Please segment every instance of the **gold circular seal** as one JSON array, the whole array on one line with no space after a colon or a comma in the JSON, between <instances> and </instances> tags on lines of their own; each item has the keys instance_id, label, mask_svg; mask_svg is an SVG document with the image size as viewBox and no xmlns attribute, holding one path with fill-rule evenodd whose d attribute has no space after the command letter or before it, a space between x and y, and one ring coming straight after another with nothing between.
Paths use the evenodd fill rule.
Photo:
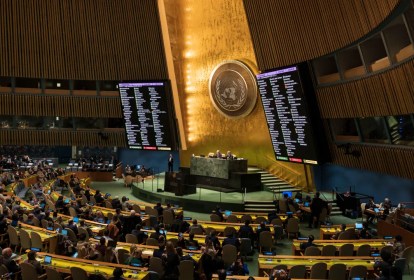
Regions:
<instances>
[{"instance_id":1,"label":"gold circular seal","mask_svg":"<svg viewBox=\"0 0 414 280\"><path fill-rule=\"evenodd\" d=\"M209 90L210 98L214 106L220 113L229 118L241 118L249 115L256 105L257 97L257 87L255 75L248 65L238 60L229 60L221 63L215 67L210 76L209 83Z\"/></svg>"}]
</instances>

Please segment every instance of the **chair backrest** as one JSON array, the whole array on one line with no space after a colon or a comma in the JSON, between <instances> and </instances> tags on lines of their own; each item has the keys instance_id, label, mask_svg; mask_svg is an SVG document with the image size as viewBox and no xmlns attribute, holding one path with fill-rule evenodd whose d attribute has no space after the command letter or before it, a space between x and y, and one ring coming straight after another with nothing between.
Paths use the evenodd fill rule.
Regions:
<instances>
[{"instance_id":1,"label":"chair backrest","mask_svg":"<svg viewBox=\"0 0 414 280\"><path fill-rule=\"evenodd\" d=\"M7 268L4 264L1 264L0 267L0 276L4 275L10 272L8 270Z\"/></svg>"},{"instance_id":2,"label":"chair backrest","mask_svg":"<svg viewBox=\"0 0 414 280\"><path fill-rule=\"evenodd\" d=\"M126 234L125 239L126 237L126 243L138 244L138 240L136 235L132 234L128 234L130 233Z\"/></svg>"},{"instance_id":3,"label":"chair backrest","mask_svg":"<svg viewBox=\"0 0 414 280\"><path fill-rule=\"evenodd\" d=\"M288 207L286 201L282 200L280 200L278 201L280 213L286 213L288 211Z\"/></svg>"},{"instance_id":4,"label":"chair backrest","mask_svg":"<svg viewBox=\"0 0 414 280\"><path fill-rule=\"evenodd\" d=\"M335 256L336 254L337 249L336 248L334 245L326 245L322 247L322 250L321 255L324 256Z\"/></svg>"},{"instance_id":5,"label":"chair backrest","mask_svg":"<svg viewBox=\"0 0 414 280\"><path fill-rule=\"evenodd\" d=\"M71 267L70 269L72 277L72 279L81 280L88 280L88 276L85 270L81 268L77 267Z\"/></svg>"},{"instance_id":6,"label":"chair backrest","mask_svg":"<svg viewBox=\"0 0 414 280\"><path fill-rule=\"evenodd\" d=\"M111 247L107 247L105 251L104 260L106 262L112 262L114 255L113 248Z\"/></svg>"},{"instance_id":7,"label":"chair backrest","mask_svg":"<svg viewBox=\"0 0 414 280\"><path fill-rule=\"evenodd\" d=\"M30 280L37 279L38 277L36 269L33 265L29 263L24 263L24 262L20 264L20 266L22 274L22 280Z\"/></svg>"},{"instance_id":8,"label":"chair backrest","mask_svg":"<svg viewBox=\"0 0 414 280\"><path fill-rule=\"evenodd\" d=\"M33 220L33 225L37 227L40 227L40 222L38 218L37 217L33 217L32 222Z\"/></svg>"},{"instance_id":9,"label":"chair backrest","mask_svg":"<svg viewBox=\"0 0 414 280\"><path fill-rule=\"evenodd\" d=\"M255 219L254 223L259 224L264 223L262 222L267 222L267 218L266 218L262 216L259 216Z\"/></svg>"},{"instance_id":10,"label":"chair backrest","mask_svg":"<svg viewBox=\"0 0 414 280\"><path fill-rule=\"evenodd\" d=\"M237 223L238 221L238 219L236 215L229 215L226 220L227 222L232 223Z\"/></svg>"},{"instance_id":11,"label":"chair backrest","mask_svg":"<svg viewBox=\"0 0 414 280\"><path fill-rule=\"evenodd\" d=\"M140 213L141 212L141 208L138 204L134 204L133 203L132 208L136 213Z\"/></svg>"},{"instance_id":12,"label":"chair backrest","mask_svg":"<svg viewBox=\"0 0 414 280\"><path fill-rule=\"evenodd\" d=\"M221 222L221 221L220 217L216 214L214 214L214 213L210 215L210 221L215 222Z\"/></svg>"},{"instance_id":13,"label":"chair backrest","mask_svg":"<svg viewBox=\"0 0 414 280\"><path fill-rule=\"evenodd\" d=\"M163 223L167 225L172 225L174 222L174 216L172 210L164 210L163 213Z\"/></svg>"},{"instance_id":14,"label":"chair backrest","mask_svg":"<svg viewBox=\"0 0 414 280\"><path fill-rule=\"evenodd\" d=\"M226 267L230 265L236 260L237 256L237 250L236 246L229 244L227 244L222 247L222 259Z\"/></svg>"},{"instance_id":15,"label":"chair backrest","mask_svg":"<svg viewBox=\"0 0 414 280\"><path fill-rule=\"evenodd\" d=\"M246 214L242 216L240 220L241 222L242 223L243 223L248 220L251 222L253 220L251 216L252 215Z\"/></svg>"},{"instance_id":16,"label":"chair backrest","mask_svg":"<svg viewBox=\"0 0 414 280\"><path fill-rule=\"evenodd\" d=\"M277 240L282 239L283 235L284 235L284 231L283 226L279 225L275 225L273 226L274 230L274 238Z\"/></svg>"},{"instance_id":17,"label":"chair backrest","mask_svg":"<svg viewBox=\"0 0 414 280\"><path fill-rule=\"evenodd\" d=\"M46 266L45 269L46 270L47 280L63 280L63 279L60 273L56 270L48 266Z\"/></svg>"},{"instance_id":18,"label":"chair backrest","mask_svg":"<svg viewBox=\"0 0 414 280\"><path fill-rule=\"evenodd\" d=\"M33 231L30 235L31 235L31 247L35 248L39 248L42 252L43 247L43 243L40 235L39 234L39 233Z\"/></svg>"},{"instance_id":19,"label":"chair backrest","mask_svg":"<svg viewBox=\"0 0 414 280\"><path fill-rule=\"evenodd\" d=\"M156 257L151 257L150 260L149 265L149 269L150 271L154 271L158 273L161 279L163 278L165 271L164 267L163 262L160 258Z\"/></svg>"},{"instance_id":20,"label":"chair backrest","mask_svg":"<svg viewBox=\"0 0 414 280\"><path fill-rule=\"evenodd\" d=\"M367 267L362 265L357 265L352 267L351 268L349 274L349 279L358 278L362 278L362 279L366 278L367 274Z\"/></svg>"},{"instance_id":21,"label":"chair backrest","mask_svg":"<svg viewBox=\"0 0 414 280\"><path fill-rule=\"evenodd\" d=\"M194 278L194 266L193 261L189 260L185 260L181 261L178 268L179 268L179 280L193 280Z\"/></svg>"},{"instance_id":22,"label":"chair backrest","mask_svg":"<svg viewBox=\"0 0 414 280\"><path fill-rule=\"evenodd\" d=\"M77 249L78 253L77 258L83 259L83 258L87 256L87 249L83 246L79 247L81 248L78 247Z\"/></svg>"},{"instance_id":23,"label":"chair backrest","mask_svg":"<svg viewBox=\"0 0 414 280\"><path fill-rule=\"evenodd\" d=\"M239 247L240 254L241 256L245 256L249 255L252 251L252 246L251 239L249 238L241 238L240 241L240 249Z\"/></svg>"},{"instance_id":24,"label":"chair backrest","mask_svg":"<svg viewBox=\"0 0 414 280\"><path fill-rule=\"evenodd\" d=\"M105 201L105 208L113 209L111 208L113 208L111 202L109 201Z\"/></svg>"},{"instance_id":25,"label":"chair backrest","mask_svg":"<svg viewBox=\"0 0 414 280\"><path fill-rule=\"evenodd\" d=\"M86 196L84 195L82 195L81 204L82 206L86 206L84 205L88 204L88 200Z\"/></svg>"},{"instance_id":26,"label":"chair backrest","mask_svg":"<svg viewBox=\"0 0 414 280\"><path fill-rule=\"evenodd\" d=\"M85 234L86 238L85 240L89 240L89 236L90 237L88 232L85 228L81 227L78 227L78 232L79 236L81 234Z\"/></svg>"},{"instance_id":27,"label":"chair backrest","mask_svg":"<svg viewBox=\"0 0 414 280\"><path fill-rule=\"evenodd\" d=\"M77 243L78 239L77 241L77 237L73 230L69 228L65 228L67 231L68 238L74 243Z\"/></svg>"},{"instance_id":28,"label":"chair backrest","mask_svg":"<svg viewBox=\"0 0 414 280\"><path fill-rule=\"evenodd\" d=\"M328 210L327 208L323 208L321 211L320 215L319 216L319 222L324 224L326 221Z\"/></svg>"},{"instance_id":29,"label":"chair backrest","mask_svg":"<svg viewBox=\"0 0 414 280\"><path fill-rule=\"evenodd\" d=\"M75 209L73 207L69 207L69 210L70 216L75 217L77 217L77 213Z\"/></svg>"},{"instance_id":30,"label":"chair backrest","mask_svg":"<svg viewBox=\"0 0 414 280\"><path fill-rule=\"evenodd\" d=\"M41 222L42 229L43 228L47 228L49 223L48 222L46 219L42 219Z\"/></svg>"},{"instance_id":31,"label":"chair backrest","mask_svg":"<svg viewBox=\"0 0 414 280\"><path fill-rule=\"evenodd\" d=\"M371 254L371 246L369 244L365 244L360 246L359 247L357 250L357 256L370 256Z\"/></svg>"},{"instance_id":32,"label":"chair backrest","mask_svg":"<svg viewBox=\"0 0 414 280\"><path fill-rule=\"evenodd\" d=\"M341 232L338 237L338 240L348 240L355 239L351 236L353 235L349 232L345 231L346 232Z\"/></svg>"},{"instance_id":33,"label":"chair backrest","mask_svg":"<svg viewBox=\"0 0 414 280\"><path fill-rule=\"evenodd\" d=\"M168 241L170 241L176 249L177 246L178 240L178 238L169 238Z\"/></svg>"},{"instance_id":34,"label":"chair backrest","mask_svg":"<svg viewBox=\"0 0 414 280\"><path fill-rule=\"evenodd\" d=\"M9 235L10 244L13 246L19 245L19 239L17 231L15 228L9 225L7 231Z\"/></svg>"},{"instance_id":35,"label":"chair backrest","mask_svg":"<svg viewBox=\"0 0 414 280\"><path fill-rule=\"evenodd\" d=\"M306 276L306 266L304 265L295 265L294 267L293 265L289 271L289 278L297 278L304 279Z\"/></svg>"},{"instance_id":36,"label":"chair backrest","mask_svg":"<svg viewBox=\"0 0 414 280\"><path fill-rule=\"evenodd\" d=\"M329 280L344 280L346 279L346 275L347 269L346 265L342 263L339 263L332 265L329 270Z\"/></svg>"},{"instance_id":37,"label":"chair backrest","mask_svg":"<svg viewBox=\"0 0 414 280\"><path fill-rule=\"evenodd\" d=\"M210 235L212 231L215 231L215 229L211 227L206 227L205 229L205 233L206 235Z\"/></svg>"},{"instance_id":38,"label":"chair backrest","mask_svg":"<svg viewBox=\"0 0 414 280\"><path fill-rule=\"evenodd\" d=\"M159 244L158 240L154 238L149 238L151 237L147 238L146 243L146 245L154 246L158 246Z\"/></svg>"},{"instance_id":39,"label":"chair backrest","mask_svg":"<svg viewBox=\"0 0 414 280\"><path fill-rule=\"evenodd\" d=\"M310 246L305 249L304 255L307 256L320 256L321 254L321 250L315 246Z\"/></svg>"},{"instance_id":40,"label":"chair backrest","mask_svg":"<svg viewBox=\"0 0 414 280\"><path fill-rule=\"evenodd\" d=\"M227 226L224 230L223 235L226 236L232 235L236 233L237 232L235 228L231 226Z\"/></svg>"},{"instance_id":41,"label":"chair backrest","mask_svg":"<svg viewBox=\"0 0 414 280\"><path fill-rule=\"evenodd\" d=\"M278 218L274 218L273 220L272 218L271 224L276 225L283 226L283 224L282 220Z\"/></svg>"},{"instance_id":42,"label":"chair backrest","mask_svg":"<svg viewBox=\"0 0 414 280\"><path fill-rule=\"evenodd\" d=\"M151 209L152 211L152 207L151 207L147 205L146 207L145 205L145 213L149 215L150 215Z\"/></svg>"},{"instance_id":43,"label":"chair backrest","mask_svg":"<svg viewBox=\"0 0 414 280\"><path fill-rule=\"evenodd\" d=\"M299 232L299 224L298 219L294 218L290 218L292 219L289 219L286 227L286 231L289 233L295 233Z\"/></svg>"},{"instance_id":44,"label":"chair backrest","mask_svg":"<svg viewBox=\"0 0 414 280\"><path fill-rule=\"evenodd\" d=\"M343 245L339 248L339 256L353 256L354 250L354 245L352 243L348 243Z\"/></svg>"},{"instance_id":45,"label":"chair backrest","mask_svg":"<svg viewBox=\"0 0 414 280\"><path fill-rule=\"evenodd\" d=\"M311 279L326 279L327 271L327 264L325 263L316 263L311 267L310 278Z\"/></svg>"},{"instance_id":46,"label":"chair backrest","mask_svg":"<svg viewBox=\"0 0 414 280\"><path fill-rule=\"evenodd\" d=\"M125 249L121 249L123 248L117 250L117 258L118 264L125 264L125 263L129 256L129 251Z\"/></svg>"},{"instance_id":47,"label":"chair backrest","mask_svg":"<svg viewBox=\"0 0 414 280\"><path fill-rule=\"evenodd\" d=\"M260 248L269 248L269 250L273 247L273 243L272 234L270 231L262 231L259 236L259 244Z\"/></svg>"},{"instance_id":48,"label":"chair backrest","mask_svg":"<svg viewBox=\"0 0 414 280\"><path fill-rule=\"evenodd\" d=\"M29 234L26 230L22 229L20 229L19 232L20 240L21 244L21 248L24 249L30 249L32 247L31 244L31 239Z\"/></svg>"}]
</instances>

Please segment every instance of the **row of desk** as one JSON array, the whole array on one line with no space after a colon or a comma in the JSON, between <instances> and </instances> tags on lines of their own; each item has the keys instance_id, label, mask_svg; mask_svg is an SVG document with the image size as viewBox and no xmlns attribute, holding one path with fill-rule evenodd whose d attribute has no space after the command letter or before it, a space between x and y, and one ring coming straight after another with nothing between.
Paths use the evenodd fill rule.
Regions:
<instances>
[{"instance_id":1,"label":"row of desk","mask_svg":"<svg viewBox=\"0 0 414 280\"><path fill-rule=\"evenodd\" d=\"M318 256L291 256L287 255L271 256L259 255L258 259L259 271L259 276L264 276L265 271L268 275L272 269L276 266L282 264L287 266L288 270L294 266L299 265L305 265L308 271L309 271L314 264L322 262L327 264L328 271L332 265L337 264L346 264L348 271L352 266L360 265L365 266L371 275L374 271L374 265L377 260L373 257L340 257Z\"/></svg>"},{"instance_id":2,"label":"row of desk","mask_svg":"<svg viewBox=\"0 0 414 280\"><path fill-rule=\"evenodd\" d=\"M115 268L121 268L124 273L123 277L133 279L144 280L149 278L149 274L146 268L133 268L129 266L125 265L103 262L98 261L94 260L78 259L73 258L54 254L38 252L37 255L37 260L45 267L50 267L56 270L61 273L67 274L71 274L71 267L76 267L80 268L84 270L89 274L100 274L108 278L112 276ZM44 261L46 255L51 257L51 263L47 265ZM21 255L21 261L23 262L27 259L27 255Z\"/></svg>"},{"instance_id":3,"label":"row of desk","mask_svg":"<svg viewBox=\"0 0 414 280\"><path fill-rule=\"evenodd\" d=\"M375 252L380 251L383 247L392 245L389 240L383 239L375 239L363 240L341 240L340 241L336 240L314 240L313 242L317 248L321 248L328 245L334 245L338 252L340 247L346 244L350 243L354 245L354 252L356 252L360 246L367 244L371 245L371 250ZM292 242L292 255L301 255L301 251L300 247L301 243L307 242L304 240L300 240L294 239Z\"/></svg>"}]
</instances>

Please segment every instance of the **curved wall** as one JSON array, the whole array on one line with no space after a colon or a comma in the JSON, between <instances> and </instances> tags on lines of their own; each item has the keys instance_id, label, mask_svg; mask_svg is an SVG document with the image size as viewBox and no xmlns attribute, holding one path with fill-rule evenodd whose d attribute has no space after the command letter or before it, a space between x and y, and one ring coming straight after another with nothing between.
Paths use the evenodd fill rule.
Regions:
<instances>
[{"instance_id":1,"label":"curved wall","mask_svg":"<svg viewBox=\"0 0 414 280\"><path fill-rule=\"evenodd\" d=\"M260 70L264 70L292 64L312 59L332 52L354 42L368 33L375 28L392 12L400 0L349 0L345 1L337 0L319 0L311 1L289 0L243 0L254 46L258 65Z\"/></svg>"}]
</instances>

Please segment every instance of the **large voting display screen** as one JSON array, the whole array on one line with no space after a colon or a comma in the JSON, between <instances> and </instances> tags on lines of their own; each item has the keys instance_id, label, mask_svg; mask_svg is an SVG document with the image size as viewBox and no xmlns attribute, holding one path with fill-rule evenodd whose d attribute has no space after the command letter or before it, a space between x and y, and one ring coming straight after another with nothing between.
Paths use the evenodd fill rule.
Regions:
<instances>
[{"instance_id":1,"label":"large voting display screen","mask_svg":"<svg viewBox=\"0 0 414 280\"><path fill-rule=\"evenodd\" d=\"M277 160L310 164L318 164L318 154L315 142L311 119L302 81L299 66L294 65L288 67L271 70L257 75L257 81L266 118L275 154Z\"/></svg>"},{"instance_id":2,"label":"large voting display screen","mask_svg":"<svg viewBox=\"0 0 414 280\"><path fill-rule=\"evenodd\" d=\"M154 150L172 150L173 144L172 126L168 103L167 92L168 86L166 81L152 81L150 82L127 82L118 84L120 95L128 145L129 149Z\"/></svg>"}]
</instances>

